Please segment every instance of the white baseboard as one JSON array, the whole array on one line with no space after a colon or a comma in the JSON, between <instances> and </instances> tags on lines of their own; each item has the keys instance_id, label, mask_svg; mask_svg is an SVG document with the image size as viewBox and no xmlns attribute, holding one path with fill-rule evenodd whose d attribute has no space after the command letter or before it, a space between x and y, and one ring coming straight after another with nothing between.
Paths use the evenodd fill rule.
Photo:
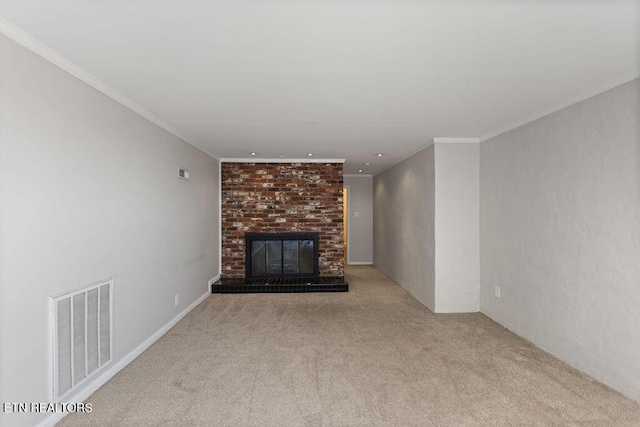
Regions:
<instances>
[{"instance_id":1,"label":"white baseboard","mask_svg":"<svg viewBox=\"0 0 640 427\"><path fill-rule=\"evenodd\" d=\"M76 394L67 399L70 402L83 402L92 394L102 386L153 344L165 334L191 311L195 308L211 295L210 286L206 293L200 297L141 344L128 354L97 377L85 387ZM52 427L70 413L62 412L64 413L53 413L48 417L38 424L38 427ZM210 280L216 281L217 277Z\"/></svg>"},{"instance_id":2,"label":"white baseboard","mask_svg":"<svg viewBox=\"0 0 640 427\"><path fill-rule=\"evenodd\" d=\"M219 274L217 275L211 279L210 279L208 283L209 287L209 292L211 292L211 285L212 285L217 281L220 279L221 275Z\"/></svg>"},{"instance_id":3,"label":"white baseboard","mask_svg":"<svg viewBox=\"0 0 640 427\"><path fill-rule=\"evenodd\" d=\"M548 346L531 340L530 335L526 334L519 329L508 326L504 323L499 321L484 311L480 310L479 312L496 323L545 352L560 360L568 365L593 378L599 382L635 401L640 403L640 388L635 384L628 382L621 381L619 377L614 377L609 374L603 372L596 367L586 365L578 360L572 360L560 354L556 351L552 351Z\"/></svg>"},{"instance_id":4,"label":"white baseboard","mask_svg":"<svg viewBox=\"0 0 640 427\"><path fill-rule=\"evenodd\" d=\"M373 265L373 262L348 262L347 266L348 265Z\"/></svg>"}]
</instances>

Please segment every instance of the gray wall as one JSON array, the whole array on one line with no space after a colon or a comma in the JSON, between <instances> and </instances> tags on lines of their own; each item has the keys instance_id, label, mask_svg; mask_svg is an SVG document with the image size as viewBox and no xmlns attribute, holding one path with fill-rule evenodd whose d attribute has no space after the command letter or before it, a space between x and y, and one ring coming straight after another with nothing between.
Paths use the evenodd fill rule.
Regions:
<instances>
[{"instance_id":1,"label":"gray wall","mask_svg":"<svg viewBox=\"0 0 640 427\"><path fill-rule=\"evenodd\" d=\"M418 300L431 310L435 311L435 233L434 229L435 219L435 187L434 148L431 146L374 177L374 262L377 267L402 286Z\"/></svg>"},{"instance_id":2,"label":"gray wall","mask_svg":"<svg viewBox=\"0 0 640 427\"><path fill-rule=\"evenodd\" d=\"M349 209L347 222L348 232L348 263L353 264L373 264L373 176L344 176L344 186L349 186L348 203L348 209ZM357 211L358 217L353 216Z\"/></svg>"},{"instance_id":3,"label":"gray wall","mask_svg":"<svg viewBox=\"0 0 640 427\"><path fill-rule=\"evenodd\" d=\"M435 153L435 236L436 258L435 267L436 277L435 281L436 287L435 294L436 312L477 312L479 308L479 147L477 143L436 143L434 147Z\"/></svg>"},{"instance_id":4,"label":"gray wall","mask_svg":"<svg viewBox=\"0 0 640 427\"><path fill-rule=\"evenodd\" d=\"M26 49L0 35L0 244L0 340L0 402L48 402L51 395L49 297L110 276L114 277L114 364L132 351L208 291L207 281L218 274L218 164L215 160L183 142ZM16 426L36 424L48 414L3 414L2 424ZM191 170L191 182L177 179L178 164ZM174 308L174 295L180 293L180 304Z\"/></svg>"},{"instance_id":5,"label":"gray wall","mask_svg":"<svg viewBox=\"0 0 640 427\"><path fill-rule=\"evenodd\" d=\"M539 346L623 393L640 401L640 82L636 80L482 143L480 177L481 311L493 319ZM502 298L494 298L494 286L501 286Z\"/></svg>"}]
</instances>

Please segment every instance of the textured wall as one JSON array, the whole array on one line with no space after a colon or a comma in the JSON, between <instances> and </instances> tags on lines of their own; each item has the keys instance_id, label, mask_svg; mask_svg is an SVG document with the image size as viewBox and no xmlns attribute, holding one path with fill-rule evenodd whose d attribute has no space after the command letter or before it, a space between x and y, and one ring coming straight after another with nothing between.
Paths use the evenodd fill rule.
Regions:
<instances>
[{"instance_id":1,"label":"textured wall","mask_svg":"<svg viewBox=\"0 0 640 427\"><path fill-rule=\"evenodd\" d=\"M481 143L481 193L480 197L481 249L481 311L520 335L607 384L638 400L640 394L640 81L636 80L492 139ZM501 287L502 299L493 297L495 285Z\"/></svg>"},{"instance_id":2,"label":"textured wall","mask_svg":"<svg viewBox=\"0 0 640 427\"><path fill-rule=\"evenodd\" d=\"M111 276L114 280L113 367L200 297L210 292L207 282L218 273L218 162L163 130L30 51L0 35L0 295L0 402L47 402L51 397L50 297ZM35 426L49 414L43 413L0 414L0 426ZM178 164L191 171L191 181L180 180L177 175ZM174 307L174 294L180 294L180 303Z\"/></svg>"},{"instance_id":3,"label":"textured wall","mask_svg":"<svg viewBox=\"0 0 640 427\"><path fill-rule=\"evenodd\" d=\"M479 308L479 145L474 143L436 143L434 147L435 153L435 199L436 219L435 228L436 266L436 289L435 293L436 312L477 312Z\"/></svg>"},{"instance_id":4,"label":"textured wall","mask_svg":"<svg viewBox=\"0 0 640 427\"><path fill-rule=\"evenodd\" d=\"M320 232L319 260L321 276L344 276L344 269L342 175L343 167L342 163L222 163L222 278L245 277L245 232Z\"/></svg>"},{"instance_id":5,"label":"textured wall","mask_svg":"<svg viewBox=\"0 0 640 427\"><path fill-rule=\"evenodd\" d=\"M374 197L374 262L377 267L402 286L417 299L431 310L435 312L435 196L434 146L431 146L374 177L373 189Z\"/></svg>"},{"instance_id":6,"label":"textured wall","mask_svg":"<svg viewBox=\"0 0 640 427\"><path fill-rule=\"evenodd\" d=\"M373 177L369 176L349 176L344 178L344 185L349 187L349 210L348 227L349 247L348 262L358 264L366 263L373 264ZM359 216L355 217L353 212L357 212Z\"/></svg>"}]
</instances>

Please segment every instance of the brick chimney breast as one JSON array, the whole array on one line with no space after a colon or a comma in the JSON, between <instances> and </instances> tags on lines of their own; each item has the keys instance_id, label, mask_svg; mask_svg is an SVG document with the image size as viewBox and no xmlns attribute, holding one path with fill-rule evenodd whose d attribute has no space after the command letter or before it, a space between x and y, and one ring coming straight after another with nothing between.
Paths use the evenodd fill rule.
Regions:
<instances>
[{"instance_id":1,"label":"brick chimney breast","mask_svg":"<svg viewBox=\"0 0 640 427\"><path fill-rule=\"evenodd\" d=\"M245 242L244 237L246 232L278 233L287 232L320 232L319 258L320 276L344 276L343 211L343 163L221 163L222 211L222 278L245 278Z\"/></svg>"}]
</instances>

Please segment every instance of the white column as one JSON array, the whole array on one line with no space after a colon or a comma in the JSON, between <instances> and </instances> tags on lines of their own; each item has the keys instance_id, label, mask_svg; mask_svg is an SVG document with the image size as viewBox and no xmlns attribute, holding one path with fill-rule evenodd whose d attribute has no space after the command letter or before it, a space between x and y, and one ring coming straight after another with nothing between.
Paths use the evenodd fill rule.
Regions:
<instances>
[{"instance_id":1,"label":"white column","mask_svg":"<svg viewBox=\"0 0 640 427\"><path fill-rule=\"evenodd\" d=\"M435 168L435 312L475 312L479 309L479 140L468 138L459 139L447 138L434 138Z\"/></svg>"}]
</instances>

